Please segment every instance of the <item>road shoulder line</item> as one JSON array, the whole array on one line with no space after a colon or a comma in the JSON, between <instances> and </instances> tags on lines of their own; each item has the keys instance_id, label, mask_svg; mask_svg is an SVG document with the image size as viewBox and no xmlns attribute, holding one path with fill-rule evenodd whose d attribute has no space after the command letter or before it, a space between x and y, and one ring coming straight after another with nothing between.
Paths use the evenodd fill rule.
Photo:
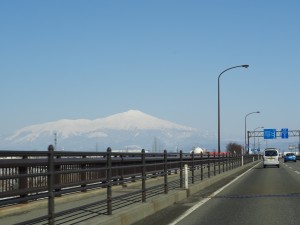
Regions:
<instances>
[{"instance_id":1,"label":"road shoulder line","mask_svg":"<svg viewBox=\"0 0 300 225\"><path fill-rule=\"evenodd\" d=\"M246 171L227 184L221 188L216 191L212 194L206 198L202 200L198 203L189 209L183 214L181 216L171 223L168 225L175 225L186 217L194 211L200 207L205 203L222 191L233 183L239 179L255 167L258 165L256 163L254 166L250 168Z\"/></svg>"}]
</instances>

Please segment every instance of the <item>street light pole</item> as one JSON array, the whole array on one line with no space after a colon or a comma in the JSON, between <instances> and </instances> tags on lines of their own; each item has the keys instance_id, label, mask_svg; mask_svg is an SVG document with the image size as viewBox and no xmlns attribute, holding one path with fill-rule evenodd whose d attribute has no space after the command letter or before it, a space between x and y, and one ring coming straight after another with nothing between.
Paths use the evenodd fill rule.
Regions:
<instances>
[{"instance_id":1,"label":"street light pole","mask_svg":"<svg viewBox=\"0 0 300 225\"><path fill-rule=\"evenodd\" d=\"M248 68L250 66L248 65L241 65L237 66L231 67L223 71L222 71L218 77L218 155L220 155L220 78L223 73L229 70L240 67Z\"/></svg>"},{"instance_id":2,"label":"street light pole","mask_svg":"<svg viewBox=\"0 0 300 225\"><path fill-rule=\"evenodd\" d=\"M255 113L260 113L260 111L256 111L254 112L253 112L246 114L245 119L245 142L244 153L245 155L246 145L247 147L247 149L248 151L249 149L247 145L246 142L246 123L247 119L246 121L247 117L248 116Z\"/></svg>"}]
</instances>

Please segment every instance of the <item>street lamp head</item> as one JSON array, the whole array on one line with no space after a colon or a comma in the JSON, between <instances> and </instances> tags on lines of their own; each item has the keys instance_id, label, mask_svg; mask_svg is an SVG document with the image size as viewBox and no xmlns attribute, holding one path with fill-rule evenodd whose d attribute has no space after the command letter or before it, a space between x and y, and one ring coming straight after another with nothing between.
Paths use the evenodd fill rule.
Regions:
<instances>
[{"instance_id":1,"label":"street lamp head","mask_svg":"<svg viewBox=\"0 0 300 225\"><path fill-rule=\"evenodd\" d=\"M260 113L260 111L258 111L255 113Z\"/></svg>"},{"instance_id":2,"label":"street lamp head","mask_svg":"<svg viewBox=\"0 0 300 225\"><path fill-rule=\"evenodd\" d=\"M242 67L247 68L250 66L248 65L242 65Z\"/></svg>"}]
</instances>

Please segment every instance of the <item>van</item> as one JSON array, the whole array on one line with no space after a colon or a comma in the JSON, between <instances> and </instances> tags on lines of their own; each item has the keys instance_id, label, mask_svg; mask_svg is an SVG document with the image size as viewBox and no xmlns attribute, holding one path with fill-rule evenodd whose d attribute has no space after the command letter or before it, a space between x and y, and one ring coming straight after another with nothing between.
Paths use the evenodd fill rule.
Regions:
<instances>
[{"instance_id":1,"label":"van","mask_svg":"<svg viewBox=\"0 0 300 225\"><path fill-rule=\"evenodd\" d=\"M277 166L278 168L280 167L279 162L279 151L275 148L266 148L263 155L263 165L265 169L268 166Z\"/></svg>"}]
</instances>

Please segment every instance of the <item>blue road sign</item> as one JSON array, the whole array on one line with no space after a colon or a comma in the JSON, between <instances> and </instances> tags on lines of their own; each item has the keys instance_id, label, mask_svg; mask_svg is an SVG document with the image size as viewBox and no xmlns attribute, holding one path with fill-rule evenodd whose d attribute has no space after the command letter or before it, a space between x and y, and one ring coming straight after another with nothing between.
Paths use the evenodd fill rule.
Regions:
<instances>
[{"instance_id":1,"label":"blue road sign","mask_svg":"<svg viewBox=\"0 0 300 225\"><path fill-rule=\"evenodd\" d=\"M276 129L264 129L264 139L276 139Z\"/></svg>"},{"instance_id":2,"label":"blue road sign","mask_svg":"<svg viewBox=\"0 0 300 225\"><path fill-rule=\"evenodd\" d=\"M281 131L281 135L282 139L288 139L288 128L282 128Z\"/></svg>"}]
</instances>

